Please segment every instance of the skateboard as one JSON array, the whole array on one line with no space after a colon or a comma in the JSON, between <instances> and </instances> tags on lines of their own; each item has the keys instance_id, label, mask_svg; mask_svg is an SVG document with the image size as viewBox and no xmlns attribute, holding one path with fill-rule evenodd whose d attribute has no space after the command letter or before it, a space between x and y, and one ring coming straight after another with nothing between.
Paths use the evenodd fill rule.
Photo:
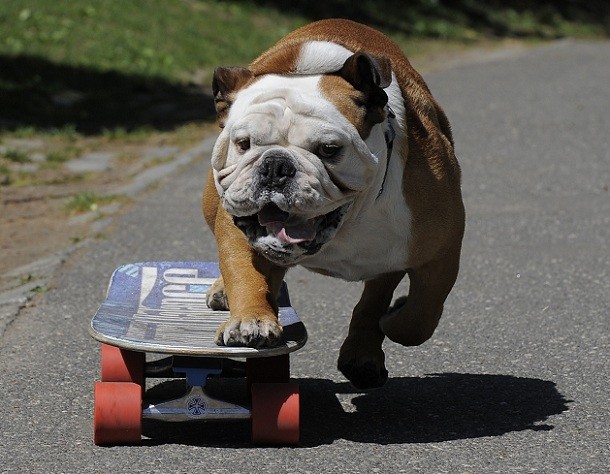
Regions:
<instances>
[{"instance_id":1,"label":"skateboard","mask_svg":"<svg viewBox=\"0 0 610 474\"><path fill-rule=\"evenodd\" d=\"M94 441L95 445L136 444L141 441L142 419L150 419L174 422L190 421L251 420L253 442L257 444L298 444L300 432L300 402L298 385L290 382L289 354L303 347L307 339L306 329L290 303L287 287L284 282L278 302L280 322L284 328L281 343L273 348L230 347L215 345L214 338L217 327L229 317L229 311L213 311L206 305L206 292L219 275L218 264L211 262L145 262L123 265L115 270L110 280L106 298L92 319L89 331L92 337L101 342L101 375L94 387ZM146 389L146 379L184 378L184 393L177 398L150 401ZM242 377L245 404L218 398L207 389L210 383L219 383L229 377Z\"/></svg>"}]
</instances>

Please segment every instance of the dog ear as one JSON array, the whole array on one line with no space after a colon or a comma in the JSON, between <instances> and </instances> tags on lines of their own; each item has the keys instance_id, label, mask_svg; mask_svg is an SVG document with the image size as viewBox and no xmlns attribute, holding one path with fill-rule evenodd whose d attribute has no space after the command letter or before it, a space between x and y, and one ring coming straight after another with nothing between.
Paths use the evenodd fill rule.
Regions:
<instances>
[{"instance_id":1,"label":"dog ear","mask_svg":"<svg viewBox=\"0 0 610 474\"><path fill-rule=\"evenodd\" d=\"M214 71L212 86L218 125L223 128L228 111L234 99L234 94L243 87L254 77L252 72L246 68L238 67L218 67Z\"/></svg>"},{"instance_id":2,"label":"dog ear","mask_svg":"<svg viewBox=\"0 0 610 474\"><path fill-rule=\"evenodd\" d=\"M385 116L383 109L388 102L388 98L386 93L383 89L389 86L392 81L391 61L385 56L372 56L363 52L357 52L348 58L338 73L356 89L364 93L367 102L366 104L370 115L370 119L377 123L383 121Z\"/></svg>"}]
</instances>

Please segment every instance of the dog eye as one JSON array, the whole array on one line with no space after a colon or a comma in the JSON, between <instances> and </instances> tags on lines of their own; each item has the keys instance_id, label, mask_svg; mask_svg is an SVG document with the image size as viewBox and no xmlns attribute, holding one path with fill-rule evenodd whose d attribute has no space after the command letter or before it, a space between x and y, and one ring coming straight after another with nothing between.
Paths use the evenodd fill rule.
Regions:
<instances>
[{"instance_id":1,"label":"dog eye","mask_svg":"<svg viewBox=\"0 0 610 474\"><path fill-rule=\"evenodd\" d=\"M331 144L322 144L318 147L318 151L317 153L320 157L325 158L332 158L338 154L341 149L341 147L337 145Z\"/></svg>"},{"instance_id":2,"label":"dog eye","mask_svg":"<svg viewBox=\"0 0 610 474\"><path fill-rule=\"evenodd\" d=\"M237 141L236 144L237 147L240 152L245 152L249 150L251 145L250 144L250 139L248 138L244 138Z\"/></svg>"}]
</instances>

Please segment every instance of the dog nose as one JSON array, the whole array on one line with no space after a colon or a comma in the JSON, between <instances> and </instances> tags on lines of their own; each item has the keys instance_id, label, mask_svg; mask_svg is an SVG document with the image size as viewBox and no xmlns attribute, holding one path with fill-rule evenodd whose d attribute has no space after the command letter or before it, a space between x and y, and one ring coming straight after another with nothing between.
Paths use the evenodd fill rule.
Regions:
<instances>
[{"instance_id":1,"label":"dog nose","mask_svg":"<svg viewBox=\"0 0 610 474\"><path fill-rule=\"evenodd\" d=\"M270 156L264 157L259 169L260 179L260 184L265 187L279 190L283 189L286 185L296 174L296 168L291 158L284 155L268 155Z\"/></svg>"}]
</instances>

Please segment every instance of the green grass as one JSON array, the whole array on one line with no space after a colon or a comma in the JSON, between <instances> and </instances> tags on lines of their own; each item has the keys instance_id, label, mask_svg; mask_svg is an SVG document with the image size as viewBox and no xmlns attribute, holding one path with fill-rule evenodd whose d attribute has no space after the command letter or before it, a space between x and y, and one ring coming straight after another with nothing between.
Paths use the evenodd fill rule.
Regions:
<instances>
[{"instance_id":1,"label":"green grass","mask_svg":"<svg viewBox=\"0 0 610 474\"><path fill-rule=\"evenodd\" d=\"M59 165L68 161L71 159L75 158L80 154L81 150L78 146L69 145L63 147L60 149L52 151L46 154L45 158L47 163L54 165Z\"/></svg>"},{"instance_id":2,"label":"green grass","mask_svg":"<svg viewBox=\"0 0 610 474\"><path fill-rule=\"evenodd\" d=\"M149 126L142 126L142 127L130 130L123 127L119 127L111 129L103 129L101 134L105 139L110 140L120 140L125 141L138 140L142 140L156 132L155 129Z\"/></svg>"},{"instance_id":3,"label":"green grass","mask_svg":"<svg viewBox=\"0 0 610 474\"><path fill-rule=\"evenodd\" d=\"M0 186L7 186L11 184L12 182L11 173L9 169L5 166L1 164L0 165Z\"/></svg>"},{"instance_id":4,"label":"green grass","mask_svg":"<svg viewBox=\"0 0 610 474\"><path fill-rule=\"evenodd\" d=\"M32 128L38 132L69 127L82 134L120 134L149 127L154 130L170 130L193 121L212 121L214 116L213 103L208 93L213 69L220 64L245 64L285 33L306 22L303 17L284 14L273 8L261 8L251 3L187 0L106 0L102 2L75 0L60 2L53 0L13 0L3 3L0 14L0 131Z\"/></svg>"},{"instance_id":5,"label":"green grass","mask_svg":"<svg viewBox=\"0 0 610 474\"><path fill-rule=\"evenodd\" d=\"M0 157L12 162L21 164L30 162L31 160L29 156L26 152L19 150L9 149L0 154Z\"/></svg>"},{"instance_id":6,"label":"green grass","mask_svg":"<svg viewBox=\"0 0 610 474\"><path fill-rule=\"evenodd\" d=\"M67 161L73 157L72 154L65 153L60 151L55 151L48 153L46 156L46 160L48 163L59 164L67 162Z\"/></svg>"},{"instance_id":7,"label":"green grass","mask_svg":"<svg viewBox=\"0 0 610 474\"><path fill-rule=\"evenodd\" d=\"M95 193L88 191L83 191L74 196L67 201L65 205L65 210L70 214L74 214L88 212L95 212L99 211L99 206L106 204L121 198L114 196L100 196Z\"/></svg>"},{"instance_id":8,"label":"green grass","mask_svg":"<svg viewBox=\"0 0 610 474\"><path fill-rule=\"evenodd\" d=\"M66 2L51 0L12 0L4 3L0 12L0 52L11 55L28 55L42 57L53 62L73 66L82 66L103 71L113 70L125 73L174 79L181 78L186 79L198 73L208 77L214 66L225 62L246 63L253 58L253 52L264 48L285 33L306 21L302 18L283 15L274 9L260 8L250 3L167 0L106 0L102 3L88 0L73 0Z\"/></svg>"}]
</instances>

